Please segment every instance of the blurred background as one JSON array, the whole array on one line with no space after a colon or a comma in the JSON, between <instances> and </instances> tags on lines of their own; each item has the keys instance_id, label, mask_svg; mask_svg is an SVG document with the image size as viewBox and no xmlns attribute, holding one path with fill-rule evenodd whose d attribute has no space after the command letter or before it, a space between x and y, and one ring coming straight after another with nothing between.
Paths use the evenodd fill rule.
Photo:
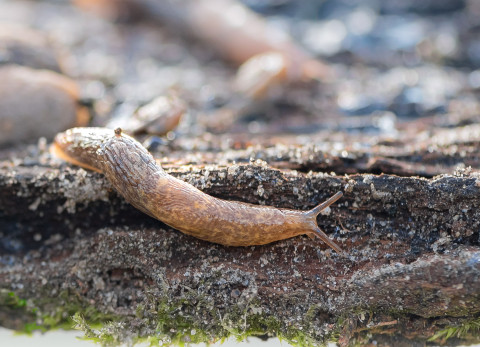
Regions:
<instances>
[{"instance_id":1,"label":"blurred background","mask_svg":"<svg viewBox=\"0 0 480 347\"><path fill-rule=\"evenodd\" d=\"M64 120L63 128L74 125L125 125L133 113L159 96L176 95L185 103L181 121L162 130L169 140L178 139L178 146L184 148L194 146L229 148L249 142L264 144L280 134L307 135L284 138L284 142L296 143L325 140L332 131L398 137L403 124L420 119L416 127L439 115L445 116L435 121L442 126L451 126L453 122L465 124L477 121L477 92L480 85L480 48L478 18L480 7L478 1L345 1L290 1L286 0L244 1L169 1L161 2L144 0L100 1L77 0L13 1L1 0L0 17L4 40L1 58L3 65L14 64L52 70L70 79L56 84L73 83L67 96L57 91L48 97L63 110L74 107L65 104L71 97L77 105L68 122ZM53 137L52 130L38 126L28 134L21 133L2 142L9 144L35 140L42 136ZM24 124L40 119L42 124L58 122L50 110L36 107L37 117L23 118ZM228 133L249 135L220 137L218 144L208 136ZM281 56L262 57L263 52L281 52ZM10 78L14 81L18 73L10 72ZM446 115L455 112L455 119ZM322 65L312 67L311 61Z\"/></svg>"}]
</instances>

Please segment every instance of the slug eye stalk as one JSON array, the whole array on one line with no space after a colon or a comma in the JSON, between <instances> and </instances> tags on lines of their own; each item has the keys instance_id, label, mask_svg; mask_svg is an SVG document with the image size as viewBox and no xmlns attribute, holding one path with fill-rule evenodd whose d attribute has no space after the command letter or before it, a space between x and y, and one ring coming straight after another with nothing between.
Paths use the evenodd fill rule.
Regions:
<instances>
[{"instance_id":1,"label":"slug eye stalk","mask_svg":"<svg viewBox=\"0 0 480 347\"><path fill-rule=\"evenodd\" d=\"M339 191L331 197L325 201L307 212L308 215L312 215L316 217L317 217L320 212L327 208L338 200L343 196L343 193Z\"/></svg>"},{"instance_id":2,"label":"slug eye stalk","mask_svg":"<svg viewBox=\"0 0 480 347\"><path fill-rule=\"evenodd\" d=\"M337 192L337 193L325 201L307 212L306 215L314 220L316 225L316 219L319 213L334 203L338 200L343 196L343 192ZM315 229L312 234L318 237L330 247L340 254L344 254L343 250L326 235L317 225Z\"/></svg>"}]
</instances>

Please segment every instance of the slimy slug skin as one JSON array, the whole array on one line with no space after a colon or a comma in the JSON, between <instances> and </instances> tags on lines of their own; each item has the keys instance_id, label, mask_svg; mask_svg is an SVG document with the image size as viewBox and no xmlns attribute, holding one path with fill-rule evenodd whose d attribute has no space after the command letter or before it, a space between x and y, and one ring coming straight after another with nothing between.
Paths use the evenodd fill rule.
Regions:
<instances>
[{"instance_id":1,"label":"slimy slug skin","mask_svg":"<svg viewBox=\"0 0 480 347\"><path fill-rule=\"evenodd\" d=\"M317 236L338 253L343 253L341 249L320 230L316 222L317 215L324 209L336 201L343 195L339 192L323 203L308 211L284 209L219 199L204 193L191 185L168 174L156 162L152 155L137 141L124 133L119 129L114 130L103 128L73 128L57 135L51 149L52 153L66 161L104 174L114 187L128 202L141 211L182 232L200 239L228 246L246 246L266 244L304 234Z\"/></svg>"}]
</instances>

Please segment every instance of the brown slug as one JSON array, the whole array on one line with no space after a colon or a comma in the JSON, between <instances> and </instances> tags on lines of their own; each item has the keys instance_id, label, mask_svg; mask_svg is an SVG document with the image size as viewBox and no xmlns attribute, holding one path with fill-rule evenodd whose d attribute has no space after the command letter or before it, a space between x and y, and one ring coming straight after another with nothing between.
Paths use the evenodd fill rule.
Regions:
<instances>
[{"instance_id":1,"label":"brown slug","mask_svg":"<svg viewBox=\"0 0 480 347\"><path fill-rule=\"evenodd\" d=\"M121 129L114 130L103 128L73 128L57 135L52 146L52 153L64 160L88 169L103 173L117 191L134 207L176 229L192 236L215 243L231 246L241 246L260 245L304 234L318 237L338 253L344 253L317 225L316 218L319 213L343 196L340 191L323 203L308 211L291 210L224 200L207 195L191 185L168 174L157 164L153 157L141 144L131 137L122 133Z\"/></svg>"}]
</instances>

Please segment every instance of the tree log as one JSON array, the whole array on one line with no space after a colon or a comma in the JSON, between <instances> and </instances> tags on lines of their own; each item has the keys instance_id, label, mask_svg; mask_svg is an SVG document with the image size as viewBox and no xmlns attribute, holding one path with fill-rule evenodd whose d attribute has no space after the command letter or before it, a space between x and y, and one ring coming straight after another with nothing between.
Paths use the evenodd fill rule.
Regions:
<instances>
[{"instance_id":1,"label":"tree log","mask_svg":"<svg viewBox=\"0 0 480 347\"><path fill-rule=\"evenodd\" d=\"M437 343L445 339L447 329L452 329L456 343L479 341L473 332L480 310L480 259L479 240L480 218L480 174L471 171L428 178L365 174L351 176L275 169L261 161L229 166L168 166L168 172L210 194L221 198L294 209L309 209L341 189L346 195L318 219L318 224L349 254L342 258L319 241L299 237L263 246L247 247L226 247L202 241L181 233L137 211L116 194L102 175L54 163L31 166L0 162L0 222L2 255L0 259L0 305L7 307L0 316L0 325L23 329L28 322L46 328L59 324L75 313L75 322L91 337L105 342L107 336L115 341L136 341L148 336L161 341L211 341L230 335L276 335L301 344L319 344L332 339L341 343L422 344L437 332ZM98 331L89 328L88 323L113 320Z\"/></svg>"}]
</instances>

